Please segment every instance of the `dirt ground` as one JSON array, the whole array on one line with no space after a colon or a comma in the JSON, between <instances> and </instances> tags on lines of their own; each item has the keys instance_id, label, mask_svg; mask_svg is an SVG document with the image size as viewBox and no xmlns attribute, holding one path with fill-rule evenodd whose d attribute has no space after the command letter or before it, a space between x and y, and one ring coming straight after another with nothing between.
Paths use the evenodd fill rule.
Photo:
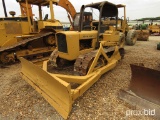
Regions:
<instances>
[{"instance_id":1,"label":"dirt ground","mask_svg":"<svg viewBox=\"0 0 160 120\"><path fill-rule=\"evenodd\" d=\"M125 46L126 53L124 59L118 63L118 65L114 69L109 72L105 74L86 92L79 98L74 102L72 110L68 119L71 120L113 120L150 120L155 119L149 116L126 116L126 110L143 110L137 106L132 106L121 100L117 96L120 89L126 89L129 85L131 77L130 64L133 63L144 63L145 66L150 68L159 69L158 66L160 66L160 51L157 51L156 48L157 43L160 42L160 37L153 36L149 38L149 41L137 41L136 46ZM64 120L49 103L39 94L26 82L22 79L20 75L21 66L20 64L16 64L10 66L6 68L0 68L0 120L59 120Z\"/></svg>"}]
</instances>

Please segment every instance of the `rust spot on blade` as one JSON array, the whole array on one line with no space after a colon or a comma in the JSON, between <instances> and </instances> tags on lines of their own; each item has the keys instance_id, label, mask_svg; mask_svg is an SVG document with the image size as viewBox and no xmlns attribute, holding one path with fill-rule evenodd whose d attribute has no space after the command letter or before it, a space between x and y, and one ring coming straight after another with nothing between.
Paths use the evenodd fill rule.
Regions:
<instances>
[{"instance_id":1,"label":"rust spot on blade","mask_svg":"<svg viewBox=\"0 0 160 120\"><path fill-rule=\"evenodd\" d=\"M160 71L159 71L152 69L141 66L131 64L132 77L130 85L130 90L132 91L139 96L143 98L159 105L160 105Z\"/></svg>"}]
</instances>

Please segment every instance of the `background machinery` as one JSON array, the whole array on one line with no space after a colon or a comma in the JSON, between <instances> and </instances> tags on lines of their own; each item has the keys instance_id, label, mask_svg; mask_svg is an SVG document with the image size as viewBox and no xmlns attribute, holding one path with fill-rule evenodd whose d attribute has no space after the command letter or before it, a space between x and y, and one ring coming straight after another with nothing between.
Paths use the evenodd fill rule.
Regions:
<instances>
[{"instance_id":1,"label":"background machinery","mask_svg":"<svg viewBox=\"0 0 160 120\"><path fill-rule=\"evenodd\" d=\"M159 36L160 34L160 25L156 23L157 24L153 24L153 22L155 22L159 20L160 20L160 17L155 17L157 18L149 18L150 22L151 20L151 25L150 23L148 27L149 27L150 34L153 36Z\"/></svg>"},{"instance_id":2,"label":"background machinery","mask_svg":"<svg viewBox=\"0 0 160 120\"><path fill-rule=\"evenodd\" d=\"M63 26L62 25L59 21L54 19L53 4L55 4L58 2L55 0L36 0L38 1L30 0L17 0L17 2L19 2L21 10L22 15L19 17L15 17L15 13L14 11L10 11L11 17L0 18L0 30L1 34L0 39L0 62L3 63L15 62L18 57L22 56L30 59L34 58L38 58L48 56L54 50L55 42L55 32L63 30ZM47 14L43 20L42 15L42 6L49 6L50 8L51 19L47 19ZM34 20L33 17L31 5L37 5L39 9L39 20Z\"/></svg>"},{"instance_id":3,"label":"background machinery","mask_svg":"<svg viewBox=\"0 0 160 120\"><path fill-rule=\"evenodd\" d=\"M131 30L128 25L126 17L126 5L118 4L117 7L119 9L123 9L123 16L120 18L119 16L118 21L118 30L124 33L125 35L125 39L126 37L125 42L127 45L131 45L131 46L135 44L137 40L137 34L135 30ZM114 20L110 20L113 21L114 23Z\"/></svg>"},{"instance_id":4,"label":"background machinery","mask_svg":"<svg viewBox=\"0 0 160 120\"><path fill-rule=\"evenodd\" d=\"M145 24L145 21L144 20L137 20L137 24L133 26L133 29L135 29L138 35L137 38L137 40L146 41L148 40L150 34L149 29L149 25ZM139 24L138 22L140 21L142 23Z\"/></svg>"},{"instance_id":5,"label":"background machinery","mask_svg":"<svg viewBox=\"0 0 160 120\"><path fill-rule=\"evenodd\" d=\"M71 29L69 30L73 30L77 31L78 29L79 24L79 20L80 12L76 12L75 8L74 7L70 2L71 1L65 0L60 0L58 3L59 6L63 7L66 11L68 15L68 19L69 19L71 25ZM88 25L89 26L93 18L92 16L92 12L84 12L84 16L83 25L84 26Z\"/></svg>"},{"instance_id":6,"label":"background machinery","mask_svg":"<svg viewBox=\"0 0 160 120\"><path fill-rule=\"evenodd\" d=\"M73 23L76 13L76 11L74 7L70 2L69 0L59 0L58 4L56 5L58 5L65 9L68 15L68 18L73 29Z\"/></svg>"},{"instance_id":7,"label":"background machinery","mask_svg":"<svg viewBox=\"0 0 160 120\"><path fill-rule=\"evenodd\" d=\"M156 17L152 18L154 17L150 17L148 18L142 18L137 20L137 23L134 27L134 29L141 30L143 30L145 33L147 30L147 34L145 35L148 35L148 31L149 31L149 35L155 36L159 36L160 34L160 27L159 23L160 17ZM140 23L141 24L138 23L139 21ZM144 31L145 29L146 31Z\"/></svg>"},{"instance_id":8,"label":"background machinery","mask_svg":"<svg viewBox=\"0 0 160 120\"><path fill-rule=\"evenodd\" d=\"M154 25L151 25L149 26L150 34L155 36L159 36L160 34L160 25L156 25L158 24Z\"/></svg>"},{"instance_id":9,"label":"background machinery","mask_svg":"<svg viewBox=\"0 0 160 120\"><path fill-rule=\"evenodd\" d=\"M60 31L56 34L56 38L57 48L53 51L49 60L48 61L44 61L42 69L32 63L28 61L23 58L19 58L22 64L22 70L21 74L24 79L44 97L59 113L63 118L67 119L72 107L73 102L95 83L101 76L101 75L114 68L120 59L123 57L124 51L123 47L125 42L125 37L124 33L117 30L118 16L118 10L116 5L106 1L100 2L86 5L82 5L79 18L79 24L78 31ZM83 26L84 15L86 8L91 8L99 11L99 19L91 21L90 26ZM106 23L104 19L112 18L110 17L115 18L115 24ZM69 64L71 73L68 73L69 69L65 69ZM58 74L55 72L60 69ZM64 72L60 74L59 72Z\"/></svg>"},{"instance_id":10,"label":"background machinery","mask_svg":"<svg viewBox=\"0 0 160 120\"><path fill-rule=\"evenodd\" d=\"M138 30L137 28L136 30L138 35L137 40L146 41L149 39L150 31L149 33L148 25L144 24L139 24Z\"/></svg>"}]
</instances>

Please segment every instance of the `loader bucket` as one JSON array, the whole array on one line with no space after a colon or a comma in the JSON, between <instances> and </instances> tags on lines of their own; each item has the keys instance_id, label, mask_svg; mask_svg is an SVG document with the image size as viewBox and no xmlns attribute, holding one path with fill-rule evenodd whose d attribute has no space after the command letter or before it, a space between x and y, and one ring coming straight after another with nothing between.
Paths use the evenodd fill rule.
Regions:
<instances>
[{"instance_id":1,"label":"loader bucket","mask_svg":"<svg viewBox=\"0 0 160 120\"><path fill-rule=\"evenodd\" d=\"M55 76L52 76L50 75L39 67L35 65L30 62L29 62L23 58L20 58L20 60L22 63L22 71L21 73L23 78L37 91L59 112L64 118L68 118L67 117L71 110L72 106L71 95L70 97L71 91L71 86L67 82L63 81Z\"/></svg>"},{"instance_id":2,"label":"loader bucket","mask_svg":"<svg viewBox=\"0 0 160 120\"><path fill-rule=\"evenodd\" d=\"M136 30L136 31L138 35L137 36L137 40L143 41L147 41L149 37L149 33L150 35L149 30Z\"/></svg>"},{"instance_id":3,"label":"loader bucket","mask_svg":"<svg viewBox=\"0 0 160 120\"><path fill-rule=\"evenodd\" d=\"M160 93L159 95L160 89L160 71L159 71L152 69L144 67L131 64L132 78L130 84L130 90L132 91L139 96L143 98L159 105L160 105Z\"/></svg>"}]
</instances>

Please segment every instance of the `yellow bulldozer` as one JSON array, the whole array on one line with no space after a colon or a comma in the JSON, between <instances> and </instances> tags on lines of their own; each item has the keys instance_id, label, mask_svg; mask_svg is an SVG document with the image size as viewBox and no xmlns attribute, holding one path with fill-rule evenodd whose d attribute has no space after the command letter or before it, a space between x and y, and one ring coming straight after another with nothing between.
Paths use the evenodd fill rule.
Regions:
<instances>
[{"instance_id":1,"label":"yellow bulldozer","mask_svg":"<svg viewBox=\"0 0 160 120\"><path fill-rule=\"evenodd\" d=\"M63 26L62 25L58 20L54 19L53 4L57 4L58 0L36 0L38 1L30 0L17 0L17 2L19 2L21 10L21 16L16 17L15 14L17 14L13 11L9 11L12 16L13 17L8 17L0 18L0 33L1 31L0 40L0 62L3 63L15 62L17 58L18 57L22 56L30 59L35 58L45 58L45 56L49 56L52 51L54 50L55 42L55 34L57 31L61 31L63 30ZM33 17L31 5L37 5L39 10L39 19L34 21ZM42 19L42 7L44 6L49 6L50 8L50 13L51 17L49 20L47 14L44 19L43 17Z\"/></svg>"},{"instance_id":2,"label":"yellow bulldozer","mask_svg":"<svg viewBox=\"0 0 160 120\"><path fill-rule=\"evenodd\" d=\"M124 48L123 48L125 41L125 36L123 32L119 31L117 26L118 20L118 9L116 5L107 1L103 1L105 2L100 2L86 5L82 5L80 12L79 21L78 19L79 24L78 31L61 31L56 33L56 39L57 47L52 53L49 60L43 62L43 67L41 68L21 57L20 60L22 65L22 69L21 74L24 79L52 105L63 118L67 119L68 115L69 115L72 108L72 105L76 99L80 96L96 82L103 74L112 69L118 64L118 61L122 59L124 55ZM84 17L85 19L84 14L88 8L99 11L99 16L98 20L92 20L90 26L83 26ZM106 22L105 23L105 19L109 19L114 18L116 22L113 24Z\"/></svg>"}]
</instances>

